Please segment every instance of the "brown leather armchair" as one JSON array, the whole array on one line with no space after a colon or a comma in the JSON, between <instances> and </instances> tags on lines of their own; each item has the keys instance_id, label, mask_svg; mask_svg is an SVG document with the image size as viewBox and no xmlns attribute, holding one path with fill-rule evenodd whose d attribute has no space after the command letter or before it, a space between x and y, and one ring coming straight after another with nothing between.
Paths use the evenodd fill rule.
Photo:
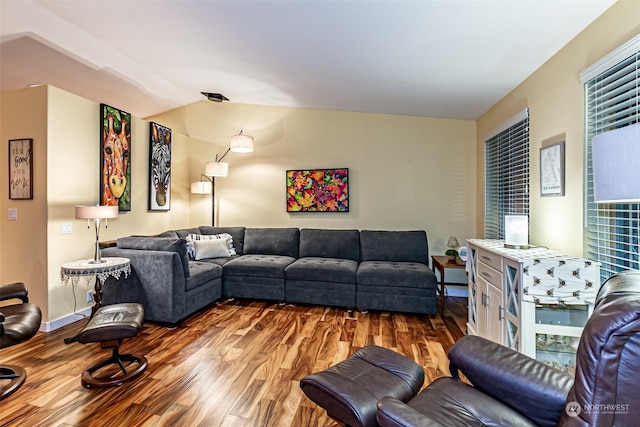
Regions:
<instances>
[{"instance_id":1,"label":"brown leather armchair","mask_svg":"<svg viewBox=\"0 0 640 427\"><path fill-rule=\"evenodd\" d=\"M12 346L27 340L34 336L39 328L41 320L41 312L38 306L28 302L28 291L22 282L0 285L0 301L19 299L22 303L0 306L0 349ZM26 378L26 372L22 367L11 365L0 365L0 380L4 380L0 384L0 401L18 389L24 382Z\"/></svg>"},{"instance_id":2,"label":"brown leather armchair","mask_svg":"<svg viewBox=\"0 0 640 427\"><path fill-rule=\"evenodd\" d=\"M614 426L619 427L640 425L640 381L637 376L640 363L640 271L627 271L613 276L604 283L599 291L593 314L585 326L577 352L575 377L502 346L476 336L464 336L449 351L450 367L453 378L439 378L406 403L387 396L378 402L377 422L382 426L537 426ZM474 385L469 385L457 379L460 371Z\"/></svg>"}]
</instances>

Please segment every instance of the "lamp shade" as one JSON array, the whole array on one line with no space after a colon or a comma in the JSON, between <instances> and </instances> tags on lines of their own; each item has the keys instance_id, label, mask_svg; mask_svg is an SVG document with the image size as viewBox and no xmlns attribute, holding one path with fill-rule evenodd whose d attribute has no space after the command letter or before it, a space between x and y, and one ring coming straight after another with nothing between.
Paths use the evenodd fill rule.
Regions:
<instances>
[{"instance_id":1,"label":"lamp shade","mask_svg":"<svg viewBox=\"0 0 640 427\"><path fill-rule=\"evenodd\" d=\"M611 203L634 202L640 200L640 174L637 169L640 162L640 124L634 124L597 135L592 140L592 156L594 199L595 203Z\"/></svg>"},{"instance_id":2,"label":"lamp shade","mask_svg":"<svg viewBox=\"0 0 640 427\"><path fill-rule=\"evenodd\" d=\"M244 135L241 130L240 133L231 137L230 146L230 150L234 152L243 153L248 153L254 151L254 138L249 135Z\"/></svg>"},{"instance_id":3,"label":"lamp shade","mask_svg":"<svg viewBox=\"0 0 640 427\"><path fill-rule=\"evenodd\" d=\"M211 194L212 192L212 182L199 181L191 183L191 193L196 194Z\"/></svg>"},{"instance_id":4,"label":"lamp shade","mask_svg":"<svg viewBox=\"0 0 640 427\"><path fill-rule=\"evenodd\" d=\"M215 162L207 162L205 166L205 175L210 176L214 176L223 177L228 176L229 163L224 162L213 161Z\"/></svg>"},{"instance_id":5,"label":"lamp shade","mask_svg":"<svg viewBox=\"0 0 640 427\"><path fill-rule=\"evenodd\" d=\"M99 205L95 206L75 206L75 215L76 219L107 219L116 218L118 215L118 205L110 206L106 206Z\"/></svg>"},{"instance_id":6,"label":"lamp shade","mask_svg":"<svg viewBox=\"0 0 640 427\"><path fill-rule=\"evenodd\" d=\"M524 215L507 215L505 218L505 247L517 249L525 249L529 247L528 242L528 216Z\"/></svg>"},{"instance_id":7,"label":"lamp shade","mask_svg":"<svg viewBox=\"0 0 640 427\"><path fill-rule=\"evenodd\" d=\"M448 240L447 247L457 249L460 245L458 240L455 236L451 236Z\"/></svg>"}]
</instances>

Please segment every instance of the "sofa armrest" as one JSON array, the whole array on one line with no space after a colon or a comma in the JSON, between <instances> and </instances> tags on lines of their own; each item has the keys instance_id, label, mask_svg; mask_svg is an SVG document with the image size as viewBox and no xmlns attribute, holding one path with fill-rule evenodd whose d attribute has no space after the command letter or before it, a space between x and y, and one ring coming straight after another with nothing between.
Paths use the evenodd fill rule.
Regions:
<instances>
[{"instance_id":1,"label":"sofa armrest","mask_svg":"<svg viewBox=\"0 0 640 427\"><path fill-rule=\"evenodd\" d=\"M569 374L561 371L504 346L478 336L464 336L449 350L450 370L454 377L458 376L458 369L478 389L518 411L539 425L555 425L563 410L568 393L573 384L573 377Z\"/></svg>"},{"instance_id":2,"label":"sofa armrest","mask_svg":"<svg viewBox=\"0 0 640 427\"><path fill-rule=\"evenodd\" d=\"M137 302L143 304L145 311L145 319L158 322L175 323L182 319L185 314L185 297L186 281L180 256L177 252L132 249L125 249L115 247L102 249L102 256L123 257L130 259L132 272L128 278L121 277L117 282L108 281L103 287L105 304L120 302Z\"/></svg>"}]
</instances>

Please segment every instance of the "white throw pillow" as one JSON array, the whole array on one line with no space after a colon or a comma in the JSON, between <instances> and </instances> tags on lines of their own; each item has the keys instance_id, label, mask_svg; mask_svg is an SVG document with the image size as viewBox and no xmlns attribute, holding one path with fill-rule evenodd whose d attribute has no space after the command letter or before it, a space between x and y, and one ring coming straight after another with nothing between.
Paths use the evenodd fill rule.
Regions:
<instances>
[{"instance_id":1,"label":"white throw pillow","mask_svg":"<svg viewBox=\"0 0 640 427\"><path fill-rule=\"evenodd\" d=\"M227 243L225 239L211 239L209 240L196 240L192 243L194 243L195 255L195 260L199 260L203 259L212 258L229 257L230 255L229 251L227 247Z\"/></svg>"},{"instance_id":2,"label":"white throw pillow","mask_svg":"<svg viewBox=\"0 0 640 427\"><path fill-rule=\"evenodd\" d=\"M204 240L221 239L225 240L230 256L233 256L237 254L233 245L233 238L230 234L226 233L219 234L211 235L191 234L187 235L185 239L187 243L187 252L190 259L195 259L195 248L193 242L197 240Z\"/></svg>"}]
</instances>

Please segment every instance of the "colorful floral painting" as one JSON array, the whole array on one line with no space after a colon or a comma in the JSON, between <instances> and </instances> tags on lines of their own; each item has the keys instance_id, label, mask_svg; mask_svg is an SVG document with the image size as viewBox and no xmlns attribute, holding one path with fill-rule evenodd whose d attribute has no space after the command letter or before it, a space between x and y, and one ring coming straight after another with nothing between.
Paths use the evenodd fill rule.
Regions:
<instances>
[{"instance_id":1,"label":"colorful floral painting","mask_svg":"<svg viewBox=\"0 0 640 427\"><path fill-rule=\"evenodd\" d=\"M349 212L348 193L348 168L341 169L288 170L286 174L287 184L287 212Z\"/></svg>"}]
</instances>

